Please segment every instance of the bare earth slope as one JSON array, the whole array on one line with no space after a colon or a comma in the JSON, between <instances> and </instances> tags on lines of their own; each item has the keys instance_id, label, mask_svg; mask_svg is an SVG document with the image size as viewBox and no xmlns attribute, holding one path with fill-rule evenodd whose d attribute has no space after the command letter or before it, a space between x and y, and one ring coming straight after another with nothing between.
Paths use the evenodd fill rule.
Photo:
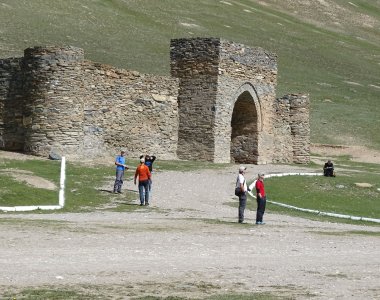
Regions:
<instances>
[{"instance_id":1,"label":"bare earth slope","mask_svg":"<svg viewBox=\"0 0 380 300\"><path fill-rule=\"evenodd\" d=\"M232 192L237 171L233 169L209 170L194 172L162 172L154 174L152 206L133 213L118 213L101 211L92 213L64 214L1 214L0 249L0 291L13 292L29 287L73 289L120 299L146 295L202 297L211 294L221 294L265 291L298 299L309 299L312 295L316 299L374 299L380 297L380 245L378 236L352 233L360 231L373 231L379 233L380 227L363 226L312 221L293 217L272 214L269 209L265 217L266 226L253 226L254 212L246 211L247 224L237 224L237 209L226 204L236 200ZM253 178L257 172L296 171L293 166L248 166L248 177ZM125 188L136 189L132 182L127 182Z\"/></svg>"},{"instance_id":2,"label":"bare earth slope","mask_svg":"<svg viewBox=\"0 0 380 300\"><path fill-rule=\"evenodd\" d=\"M380 21L376 13L378 13L380 6L380 0L374 0L367 3L363 2L351 1L319 0L314 1L302 0L265 0L267 1L256 1L264 6L273 8L288 13L293 16L322 28L325 28L332 31L352 35L359 39L367 41L374 44L378 44L380 36L379 35Z\"/></svg>"}]
</instances>

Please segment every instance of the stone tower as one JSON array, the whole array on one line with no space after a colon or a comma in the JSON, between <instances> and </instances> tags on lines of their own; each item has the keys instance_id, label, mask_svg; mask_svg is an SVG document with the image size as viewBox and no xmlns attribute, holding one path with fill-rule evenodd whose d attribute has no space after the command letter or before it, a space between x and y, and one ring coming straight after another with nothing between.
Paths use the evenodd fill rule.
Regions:
<instances>
[{"instance_id":1,"label":"stone tower","mask_svg":"<svg viewBox=\"0 0 380 300\"><path fill-rule=\"evenodd\" d=\"M72 47L36 47L26 49L24 53L23 71L24 75L24 95L27 96L24 103L23 120L25 131L24 152L37 155L48 155L51 150L55 150L63 153L77 151L81 148L79 144L83 136L83 103L79 97L78 98L80 85L71 86L70 81L74 81L78 76L77 67L78 63L84 61L84 54L83 49Z\"/></svg>"},{"instance_id":2,"label":"stone tower","mask_svg":"<svg viewBox=\"0 0 380 300\"><path fill-rule=\"evenodd\" d=\"M178 100L179 120L178 143L177 154L180 159L192 159L205 160L220 163L231 162L263 164L272 162L273 156L274 131L273 122L275 115L274 105L277 70L276 56L259 48L253 48L215 38L196 38L192 39L176 39L171 41L171 72L172 76L179 78L179 91Z\"/></svg>"}]
</instances>

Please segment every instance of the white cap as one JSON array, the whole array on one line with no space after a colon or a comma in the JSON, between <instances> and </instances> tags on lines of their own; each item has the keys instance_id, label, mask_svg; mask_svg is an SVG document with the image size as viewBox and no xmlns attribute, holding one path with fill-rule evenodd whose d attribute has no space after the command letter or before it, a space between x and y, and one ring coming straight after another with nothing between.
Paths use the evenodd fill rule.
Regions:
<instances>
[{"instance_id":1,"label":"white cap","mask_svg":"<svg viewBox=\"0 0 380 300\"><path fill-rule=\"evenodd\" d=\"M245 171L246 169L246 167L244 166L240 166L239 168L239 172Z\"/></svg>"}]
</instances>

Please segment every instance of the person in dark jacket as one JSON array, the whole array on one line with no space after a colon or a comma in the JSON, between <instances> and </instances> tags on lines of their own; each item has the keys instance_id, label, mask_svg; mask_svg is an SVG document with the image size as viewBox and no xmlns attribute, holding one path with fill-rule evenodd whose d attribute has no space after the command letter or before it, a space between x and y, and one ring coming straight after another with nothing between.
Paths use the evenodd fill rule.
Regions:
<instances>
[{"instance_id":1,"label":"person in dark jacket","mask_svg":"<svg viewBox=\"0 0 380 300\"><path fill-rule=\"evenodd\" d=\"M324 176L331 177L335 177L334 166L331 160L329 160L324 164L323 171Z\"/></svg>"},{"instance_id":2,"label":"person in dark jacket","mask_svg":"<svg viewBox=\"0 0 380 300\"><path fill-rule=\"evenodd\" d=\"M145 157L144 159L144 155L141 155L140 158L145 160L145 165L148 166L150 173L152 173L153 169L153 163L156 159L156 156L152 155L145 155ZM150 176L148 188L150 194L150 198L152 198L152 180Z\"/></svg>"}]
</instances>

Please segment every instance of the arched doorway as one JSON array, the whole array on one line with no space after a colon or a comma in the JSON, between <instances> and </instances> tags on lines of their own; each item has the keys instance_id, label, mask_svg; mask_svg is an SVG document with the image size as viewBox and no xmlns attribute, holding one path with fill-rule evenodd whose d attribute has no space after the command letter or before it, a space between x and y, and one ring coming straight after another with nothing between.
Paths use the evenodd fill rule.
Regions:
<instances>
[{"instance_id":1,"label":"arched doorway","mask_svg":"<svg viewBox=\"0 0 380 300\"><path fill-rule=\"evenodd\" d=\"M231 122L231 162L242 163L250 163L257 164L259 155L258 150L258 138L260 119L260 106L256 107L254 98L250 92L246 90L239 95L235 103L233 110Z\"/></svg>"}]
</instances>

